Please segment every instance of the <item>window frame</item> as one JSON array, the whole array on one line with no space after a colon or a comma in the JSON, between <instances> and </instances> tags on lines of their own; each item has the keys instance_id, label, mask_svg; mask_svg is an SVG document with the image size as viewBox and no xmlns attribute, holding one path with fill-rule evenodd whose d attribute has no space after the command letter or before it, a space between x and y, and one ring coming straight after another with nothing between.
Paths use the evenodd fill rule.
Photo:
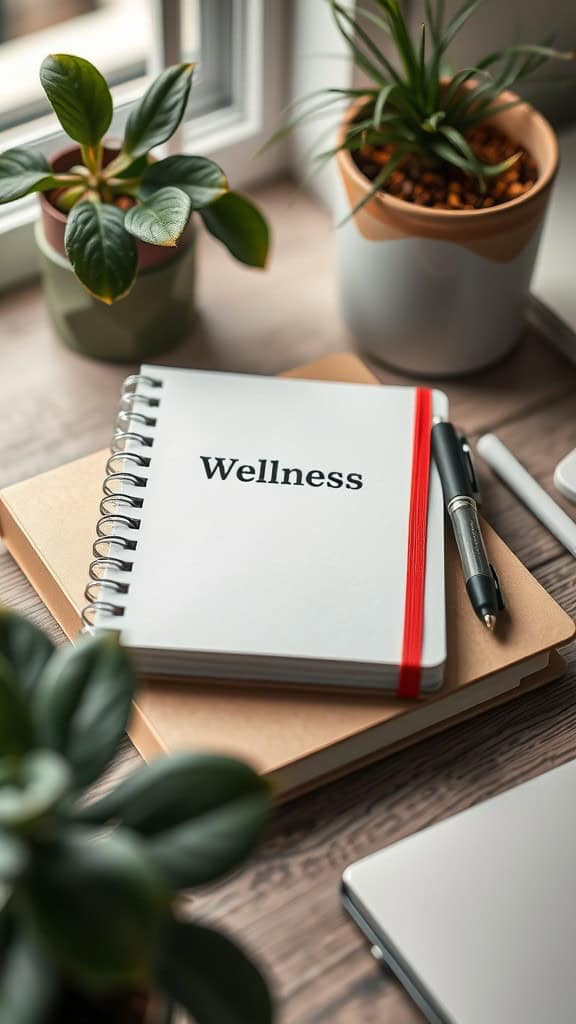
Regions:
<instances>
[{"instance_id":1,"label":"window frame","mask_svg":"<svg viewBox=\"0 0 576 1024\"><path fill-rule=\"evenodd\" d=\"M193 91L193 101L185 121L165 151L200 153L221 161L230 176L233 187L244 187L289 168L287 146L276 146L256 162L252 159L257 148L273 131L286 101L289 53L279 60L291 13L287 0L200 0L202 23L202 64ZM37 275L37 257L32 227L37 217L37 197L33 195L12 205L0 207L0 293ZM115 112L111 135L122 131L132 105L142 93L145 81L159 73L162 68L181 59L180 10L185 0L152 0L153 36L158 43L150 59L149 76L114 88ZM9 146L21 144L41 147L49 153L56 151L64 141L65 135L44 118L23 128L17 141L10 141ZM222 62L227 70L225 75L218 73Z\"/></svg>"}]
</instances>

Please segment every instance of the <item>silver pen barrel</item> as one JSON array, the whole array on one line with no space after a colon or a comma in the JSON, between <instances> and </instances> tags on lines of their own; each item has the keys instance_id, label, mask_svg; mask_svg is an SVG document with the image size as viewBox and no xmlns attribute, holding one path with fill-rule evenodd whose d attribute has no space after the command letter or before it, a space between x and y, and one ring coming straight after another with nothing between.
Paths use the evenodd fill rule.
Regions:
<instances>
[{"instance_id":1,"label":"silver pen barrel","mask_svg":"<svg viewBox=\"0 0 576 1024\"><path fill-rule=\"evenodd\" d=\"M464 576L466 583L472 577L480 575L491 577L491 569L478 520L476 502L469 496L460 496L452 499L447 509L453 528L455 538L462 564Z\"/></svg>"}]
</instances>

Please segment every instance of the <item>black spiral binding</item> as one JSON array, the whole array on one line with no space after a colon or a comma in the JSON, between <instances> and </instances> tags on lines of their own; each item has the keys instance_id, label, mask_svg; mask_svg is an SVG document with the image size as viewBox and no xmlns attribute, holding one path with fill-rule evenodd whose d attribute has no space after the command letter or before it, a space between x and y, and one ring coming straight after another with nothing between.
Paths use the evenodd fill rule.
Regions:
<instances>
[{"instance_id":1,"label":"black spiral binding","mask_svg":"<svg viewBox=\"0 0 576 1024\"><path fill-rule=\"evenodd\" d=\"M151 391L162 388L162 380L146 375L136 374L128 377L123 384L119 409L103 486L103 495L100 505L100 517L96 525L97 537L93 545L94 558L89 567L90 580L85 591L86 605L81 614L85 632L94 632L96 617L109 619L111 624L125 614L125 605L121 599L128 594L130 583L123 577L133 569L148 477L146 473L152 462L153 432L157 422L156 411L160 405L160 398L141 391L141 387Z\"/></svg>"}]
</instances>

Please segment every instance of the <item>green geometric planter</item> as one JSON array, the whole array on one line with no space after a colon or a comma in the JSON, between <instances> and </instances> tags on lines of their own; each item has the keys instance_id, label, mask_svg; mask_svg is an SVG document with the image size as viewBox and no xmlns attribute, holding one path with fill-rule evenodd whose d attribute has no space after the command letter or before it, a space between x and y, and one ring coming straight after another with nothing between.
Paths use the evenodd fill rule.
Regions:
<instances>
[{"instance_id":1,"label":"green geometric planter","mask_svg":"<svg viewBox=\"0 0 576 1024\"><path fill-rule=\"evenodd\" d=\"M167 351L179 342L189 330L195 310L196 236L170 261L150 269L139 271L135 284L127 297L109 306L91 296L76 279L68 261L47 242L40 221L35 225L35 237L39 252L46 299L52 322L63 341L73 350L94 358L122 363L142 361Z\"/></svg>"}]
</instances>

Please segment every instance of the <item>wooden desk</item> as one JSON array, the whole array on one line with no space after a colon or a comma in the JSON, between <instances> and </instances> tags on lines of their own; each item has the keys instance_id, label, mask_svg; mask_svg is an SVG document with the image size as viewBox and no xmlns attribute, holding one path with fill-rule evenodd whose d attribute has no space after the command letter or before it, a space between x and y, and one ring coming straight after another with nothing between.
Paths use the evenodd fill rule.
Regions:
<instances>
[{"instance_id":1,"label":"wooden desk","mask_svg":"<svg viewBox=\"0 0 576 1024\"><path fill-rule=\"evenodd\" d=\"M339 875L348 862L576 755L576 649L567 650L569 671L561 682L355 774L277 812L267 844L242 875L193 899L195 910L239 936L269 967L276 982L281 1024L414 1024L422 1019L394 984L386 980L369 956L362 938L339 907ZM274 373L352 345L337 314L332 235L326 215L306 198L291 207L291 186L278 183L259 193L276 229L272 268L266 276L237 267L210 239L202 239L199 288L200 319L193 337L166 361L191 366ZM87 361L64 349L51 332L39 287L33 286L0 298L0 376L3 404L0 426L0 487L107 445L120 382L129 370ZM576 444L576 372L531 334L511 358L490 373L444 385L451 398L454 417L472 435L493 428L548 489L556 461ZM571 615L576 615L576 568L572 559L489 473L483 473L484 513L519 556ZM0 599L29 615L58 639L58 628L5 551L0 552ZM139 757L127 744L115 774L130 771ZM381 379L398 382L399 378L380 371Z\"/></svg>"}]
</instances>

